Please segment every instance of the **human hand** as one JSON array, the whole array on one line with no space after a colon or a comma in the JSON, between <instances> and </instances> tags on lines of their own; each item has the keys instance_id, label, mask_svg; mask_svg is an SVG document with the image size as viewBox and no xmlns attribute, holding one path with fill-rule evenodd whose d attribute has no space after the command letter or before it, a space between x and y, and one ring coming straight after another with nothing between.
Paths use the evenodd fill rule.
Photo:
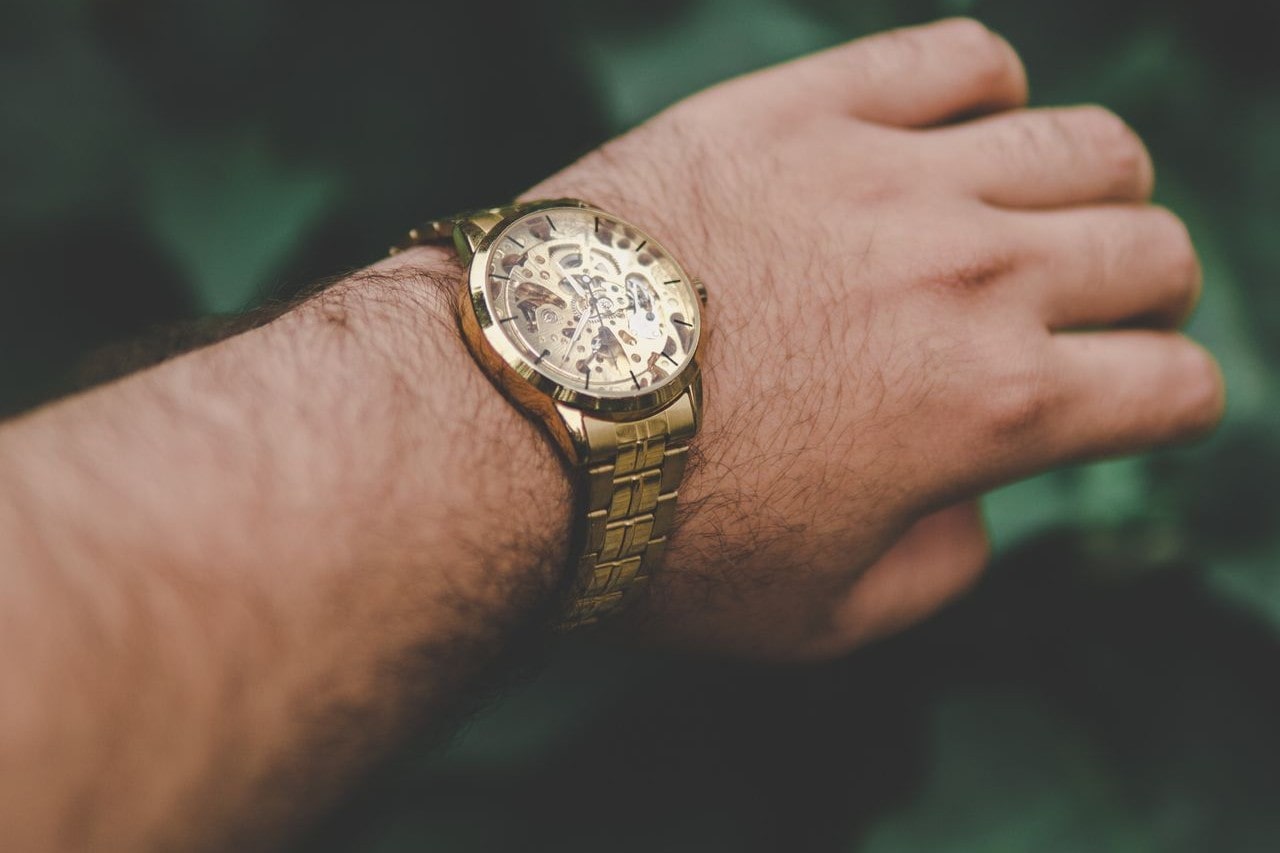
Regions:
<instances>
[{"instance_id":1,"label":"human hand","mask_svg":"<svg viewBox=\"0 0 1280 853\"><path fill-rule=\"evenodd\" d=\"M1173 214L1148 204L1154 173L1143 143L1118 117L1098 107L1026 110L1025 73L1009 45L972 20L953 20L864 39L723 84L685 100L531 190L529 197L580 196L641 223L667 244L710 289L706 417L682 494L683 514L650 597L632 624L659 641L776 659L830 656L916 621L970 585L987 561L988 547L975 497L992 487L1066 463L1140 450L1201 435L1220 418L1223 381L1211 356L1175 331L1195 303L1201 275L1186 229Z\"/></svg>"}]
</instances>

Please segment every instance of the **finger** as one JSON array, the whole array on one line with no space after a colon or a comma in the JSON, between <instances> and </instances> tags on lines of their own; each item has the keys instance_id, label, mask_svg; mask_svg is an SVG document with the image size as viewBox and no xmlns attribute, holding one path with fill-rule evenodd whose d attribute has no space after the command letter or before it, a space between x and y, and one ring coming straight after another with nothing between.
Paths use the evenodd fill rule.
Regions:
<instances>
[{"instance_id":1,"label":"finger","mask_svg":"<svg viewBox=\"0 0 1280 853\"><path fill-rule=\"evenodd\" d=\"M993 116L942 129L928 136L928 144L973 193L992 204L1013 207L1044 207L1106 201L1137 201L1149 199L1155 179L1151 157L1139 136L1117 115L1097 105L1067 108L1027 110Z\"/></svg>"},{"instance_id":2,"label":"finger","mask_svg":"<svg viewBox=\"0 0 1280 853\"><path fill-rule=\"evenodd\" d=\"M978 502L971 501L936 512L920 520L879 560L859 578L837 615L837 629L834 633L845 649L898 631L919 621L970 587L981 574L989 559L990 551L989 541Z\"/></svg>"},{"instance_id":3,"label":"finger","mask_svg":"<svg viewBox=\"0 0 1280 853\"><path fill-rule=\"evenodd\" d=\"M1044 420L1043 446L1057 458L1045 461L1064 462L1136 452L1200 437L1213 428L1222 416L1225 394L1222 376L1215 359L1204 349L1179 333L1141 330L1056 335L1051 344L1056 373L1060 376L1060 402L1055 416Z\"/></svg>"},{"instance_id":4,"label":"finger","mask_svg":"<svg viewBox=\"0 0 1280 853\"><path fill-rule=\"evenodd\" d=\"M752 86L760 85L785 103L811 108L832 103L864 120L904 127L933 125L967 115L980 114L1024 105L1027 97L1026 73L1015 51L1004 39L972 19L950 19L927 25L900 29L861 39L764 71L750 78Z\"/></svg>"},{"instance_id":5,"label":"finger","mask_svg":"<svg viewBox=\"0 0 1280 853\"><path fill-rule=\"evenodd\" d=\"M1038 300L1042 320L1053 330L1120 324L1174 329L1187 319L1198 300L1201 288L1201 267L1187 229L1180 219L1162 207L1116 205L1017 215L1034 231L1033 261L1025 266Z\"/></svg>"}]
</instances>

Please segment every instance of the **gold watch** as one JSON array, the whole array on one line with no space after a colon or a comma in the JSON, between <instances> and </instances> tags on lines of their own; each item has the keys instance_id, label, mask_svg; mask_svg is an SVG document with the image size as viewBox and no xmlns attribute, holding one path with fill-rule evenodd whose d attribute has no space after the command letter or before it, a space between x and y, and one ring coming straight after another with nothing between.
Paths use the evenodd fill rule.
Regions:
<instances>
[{"instance_id":1,"label":"gold watch","mask_svg":"<svg viewBox=\"0 0 1280 853\"><path fill-rule=\"evenodd\" d=\"M473 356L502 391L545 429L578 476L574 562L578 593L563 623L565 627L590 624L624 606L646 584L662 559L691 440L701 420L700 358L705 339L702 322L706 292L657 241L636 226L578 199L553 199L467 212L416 227L392 253L416 244L452 242L466 271L467 297L461 311L462 331Z\"/></svg>"}]
</instances>

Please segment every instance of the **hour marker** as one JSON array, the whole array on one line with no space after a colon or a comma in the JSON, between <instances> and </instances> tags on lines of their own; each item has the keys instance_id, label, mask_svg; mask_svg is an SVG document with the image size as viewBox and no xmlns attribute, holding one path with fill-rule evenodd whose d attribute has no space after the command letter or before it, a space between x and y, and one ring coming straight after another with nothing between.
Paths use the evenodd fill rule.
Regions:
<instances>
[{"instance_id":1,"label":"hour marker","mask_svg":"<svg viewBox=\"0 0 1280 853\"><path fill-rule=\"evenodd\" d=\"M525 245L512 236L508 236L507 239L514 243L518 247L523 249Z\"/></svg>"},{"instance_id":2,"label":"hour marker","mask_svg":"<svg viewBox=\"0 0 1280 853\"><path fill-rule=\"evenodd\" d=\"M598 232L600 228L600 219L597 215L594 219L594 228L595 232Z\"/></svg>"},{"instance_id":3,"label":"hour marker","mask_svg":"<svg viewBox=\"0 0 1280 853\"><path fill-rule=\"evenodd\" d=\"M634 384L637 389L641 387L637 377L634 371L629 371Z\"/></svg>"},{"instance_id":4,"label":"hour marker","mask_svg":"<svg viewBox=\"0 0 1280 853\"><path fill-rule=\"evenodd\" d=\"M638 254L647 244L647 240L645 240L635 247L635 250Z\"/></svg>"},{"instance_id":5,"label":"hour marker","mask_svg":"<svg viewBox=\"0 0 1280 853\"><path fill-rule=\"evenodd\" d=\"M558 230L549 215L545 216L545 217L548 224L551 230L554 231Z\"/></svg>"},{"instance_id":6,"label":"hour marker","mask_svg":"<svg viewBox=\"0 0 1280 853\"><path fill-rule=\"evenodd\" d=\"M681 280L677 279L675 280L669 280L662 282L665 284L676 284L680 283Z\"/></svg>"},{"instance_id":7,"label":"hour marker","mask_svg":"<svg viewBox=\"0 0 1280 853\"><path fill-rule=\"evenodd\" d=\"M661 352L660 355L674 365L678 366L679 362L678 362L665 352Z\"/></svg>"},{"instance_id":8,"label":"hour marker","mask_svg":"<svg viewBox=\"0 0 1280 853\"><path fill-rule=\"evenodd\" d=\"M514 316L509 316L511 317L500 318L498 323L505 323L514 321L517 318Z\"/></svg>"},{"instance_id":9,"label":"hour marker","mask_svg":"<svg viewBox=\"0 0 1280 853\"><path fill-rule=\"evenodd\" d=\"M584 389L589 389L591 375L590 368L588 367L584 369L585 376Z\"/></svg>"},{"instance_id":10,"label":"hour marker","mask_svg":"<svg viewBox=\"0 0 1280 853\"><path fill-rule=\"evenodd\" d=\"M507 276L495 273L491 273L491 277L502 280L509 280L509 276Z\"/></svg>"},{"instance_id":11,"label":"hour marker","mask_svg":"<svg viewBox=\"0 0 1280 853\"><path fill-rule=\"evenodd\" d=\"M544 349L535 361L534 364L536 365L541 363L550 353L550 350Z\"/></svg>"},{"instance_id":12,"label":"hour marker","mask_svg":"<svg viewBox=\"0 0 1280 853\"><path fill-rule=\"evenodd\" d=\"M672 318L672 322L679 325L692 328L693 324L686 321L680 319Z\"/></svg>"}]
</instances>

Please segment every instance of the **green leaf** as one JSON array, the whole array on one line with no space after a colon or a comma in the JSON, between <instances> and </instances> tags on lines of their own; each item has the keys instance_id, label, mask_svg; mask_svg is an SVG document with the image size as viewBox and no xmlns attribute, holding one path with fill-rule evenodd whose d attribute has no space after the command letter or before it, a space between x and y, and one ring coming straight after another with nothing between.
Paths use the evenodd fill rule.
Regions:
<instances>
[{"instance_id":1,"label":"green leaf","mask_svg":"<svg viewBox=\"0 0 1280 853\"><path fill-rule=\"evenodd\" d=\"M309 230L320 220L338 195L339 180L332 173L283 162L273 154L262 135L250 133L230 138L176 144L158 153L149 163L144 211L150 229L185 274L206 312L229 312L244 309L279 270Z\"/></svg>"},{"instance_id":2,"label":"green leaf","mask_svg":"<svg viewBox=\"0 0 1280 853\"><path fill-rule=\"evenodd\" d=\"M913 853L944 850L953 853L998 853L1025 851L1074 853L1155 849L1144 830L1143 821L1124 807L1116 772L1080 728L1029 696L1010 691L975 693L945 698L936 709L932 726L934 757L929 777L913 803L874 824L862 844L853 848L862 853Z\"/></svg>"},{"instance_id":3,"label":"green leaf","mask_svg":"<svg viewBox=\"0 0 1280 853\"><path fill-rule=\"evenodd\" d=\"M595 34L586 45L586 60L610 124L617 130L628 128L688 94L732 76L811 51L835 41L838 35L793 7L771 0L704 0L691 4L681 19L660 30Z\"/></svg>"},{"instance_id":4,"label":"green leaf","mask_svg":"<svg viewBox=\"0 0 1280 853\"><path fill-rule=\"evenodd\" d=\"M1205 572L1206 583L1218 595L1264 620L1274 630L1280 633L1280 540L1252 554L1218 557ZM1280 518L1276 524L1280 528Z\"/></svg>"},{"instance_id":5,"label":"green leaf","mask_svg":"<svg viewBox=\"0 0 1280 853\"><path fill-rule=\"evenodd\" d=\"M1061 473L1050 473L1016 483L997 490L986 496L983 501L984 512L995 549L1002 550L1050 527L1062 524L1069 518L1073 503L1070 489Z\"/></svg>"},{"instance_id":6,"label":"green leaf","mask_svg":"<svg viewBox=\"0 0 1280 853\"><path fill-rule=\"evenodd\" d=\"M106 52L77 29L51 35L22 51L0 56L0 113L5 131L0 136L0 166L3 172L3 190L0 194L0 226L18 231L35 225L80 221L89 209L109 209L119 215L122 189L132 186L139 147L154 128L147 106Z\"/></svg>"}]
</instances>

